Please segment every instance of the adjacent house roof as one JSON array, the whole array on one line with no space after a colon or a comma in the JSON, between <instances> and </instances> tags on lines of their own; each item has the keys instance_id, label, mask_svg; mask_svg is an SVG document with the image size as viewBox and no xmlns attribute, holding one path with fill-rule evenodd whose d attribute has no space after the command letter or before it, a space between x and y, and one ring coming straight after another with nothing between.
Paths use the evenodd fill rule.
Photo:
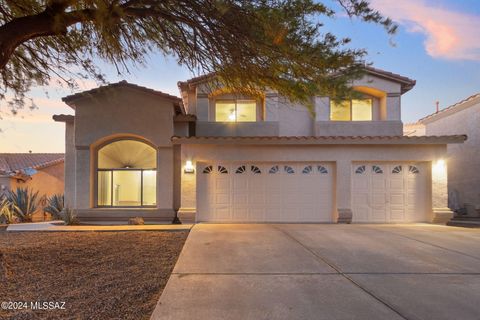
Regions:
<instances>
[{"instance_id":1,"label":"adjacent house roof","mask_svg":"<svg viewBox=\"0 0 480 320\"><path fill-rule=\"evenodd\" d=\"M63 153L0 153L0 175L6 175L14 177L19 175L24 176L30 176L28 169L40 169L64 162L65 157Z\"/></svg>"},{"instance_id":2,"label":"adjacent house roof","mask_svg":"<svg viewBox=\"0 0 480 320\"><path fill-rule=\"evenodd\" d=\"M62 99L64 102L74 109L75 109L75 101L79 99L91 96L112 88L128 88L144 92L158 96L172 101L177 108L179 109L179 113L185 114L183 109L182 102L181 98L156 90L130 83L124 80L119 82L110 84L103 86L64 97Z\"/></svg>"},{"instance_id":3,"label":"adjacent house roof","mask_svg":"<svg viewBox=\"0 0 480 320\"><path fill-rule=\"evenodd\" d=\"M424 117L417 122L424 124L431 122L447 116L455 113L480 103L480 93L476 93L456 103L437 112Z\"/></svg>"},{"instance_id":4,"label":"adjacent house roof","mask_svg":"<svg viewBox=\"0 0 480 320\"><path fill-rule=\"evenodd\" d=\"M195 136L189 137L172 137L173 144L273 144L318 145L325 144L325 145L334 144L395 144L399 145L404 144L437 144L462 143L467 139L467 135L451 135L447 136L292 136L274 136L252 137L228 137L224 136L206 137Z\"/></svg>"},{"instance_id":5,"label":"adjacent house roof","mask_svg":"<svg viewBox=\"0 0 480 320\"><path fill-rule=\"evenodd\" d=\"M415 85L416 81L407 77L380 69L368 66L366 66L365 69L366 73L380 77L385 79L394 81L399 82L402 86L402 94L412 89ZM177 84L181 90L189 87L189 86L201 83L215 76L215 73L210 73L208 74L192 78L186 81L179 81Z\"/></svg>"}]
</instances>

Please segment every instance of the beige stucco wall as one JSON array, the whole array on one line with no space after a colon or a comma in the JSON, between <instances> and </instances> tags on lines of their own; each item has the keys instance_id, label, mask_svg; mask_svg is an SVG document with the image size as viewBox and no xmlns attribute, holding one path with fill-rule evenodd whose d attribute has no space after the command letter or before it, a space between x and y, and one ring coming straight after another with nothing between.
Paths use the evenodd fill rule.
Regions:
<instances>
[{"instance_id":1,"label":"beige stucco wall","mask_svg":"<svg viewBox=\"0 0 480 320\"><path fill-rule=\"evenodd\" d=\"M68 182L67 180L69 200L80 217L91 217L96 215L111 216L119 215L130 216L130 215L170 219L174 216L173 203L173 147L171 143L171 138L174 134L174 107L172 102L159 96L128 88L116 88L76 102L75 119L73 140L74 148L69 148L69 129L67 123L67 161L69 165ZM112 140L122 138L135 138L148 142L157 149L157 207L153 209L103 209L95 208L95 186L96 150L102 144ZM73 153L74 161L68 161Z\"/></svg>"},{"instance_id":2,"label":"beige stucco wall","mask_svg":"<svg viewBox=\"0 0 480 320\"><path fill-rule=\"evenodd\" d=\"M426 132L425 125L424 125L420 123L408 123L403 125L403 134L406 136L422 136L426 135Z\"/></svg>"},{"instance_id":3,"label":"beige stucco wall","mask_svg":"<svg viewBox=\"0 0 480 320\"><path fill-rule=\"evenodd\" d=\"M480 105L480 101L467 106L458 112L447 115L438 119L425 121L425 129L427 135L445 135L466 134L469 138L462 144L456 144L448 145L447 152L445 159L448 169L448 181L449 203L452 209L463 207L465 203L471 203L480 208Z\"/></svg>"},{"instance_id":4,"label":"beige stucco wall","mask_svg":"<svg viewBox=\"0 0 480 320\"><path fill-rule=\"evenodd\" d=\"M44 219L43 212L43 206L47 196L49 197L55 194L64 194L64 162L41 169L38 169L36 174L33 175L30 180L24 181L15 179L11 179L10 188L14 190L19 187L22 188L28 188L34 192L38 192L38 199L40 202L37 210L32 217L33 221L40 221Z\"/></svg>"},{"instance_id":5,"label":"beige stucco wall","mask_svg":"<svg viewBox=\"0 0 480 320\"><path fill-rule=\"evenodd\" d=\"M372 117L374 121L360 122L344 122L330 121L330 99L326 97L314 97L310 107L289 101L275 92L267 90L262 106L263 122L248 125L244 124L231 124L227 125L214 123L213 108L216 99L224 99L230 95L212 95L212 88L208 83L198 84L196 88L183 92L184 101L188 103L188 112L196 115L198 120L197 127L197 136L230 136L234 135L243 136L270 136L274 135L283 136L324 136L339 135L344 136L367 135L373 136L378 135L402 135L401 108L401 84L371 75L367 75L350 83L357 90L373 100Z\"/></svg>"},{"instance_id":6,"label":"beige stucco wall","mask_svg":"<svg viewBox=\"0 0 480 320\"><path fill-rule=\"evenodd\" d=\"M15 189L18 187L24 188L28 188L34 192L38 191L40 196L50 196L56 194L64 194L64 162L41 169L38 169L37 173L32 176L32 178L24 182L20 180L15 179L11 179L11 190Z\"/></svg>"},{"instance_id":7,"label":"beige stucco wall","mask_svg":"<svg viewBox=\"0 0 480 320\"><path fill-rule=\"evenodd\" d=\"M351 180L351 173L352 163L357 161L380 162L431 162L444 157L446 150L446 145L320 145L316 146L310 145L292 145L286 146L260 145L182 145L182 166L188 160L192 161L195 166L197 162L215 162L228 161L251 162L278 162L293 161L297 162L306 161L321 161L334 163L336 168L335 192L337 209L352 209ZM182 173L182 181L181 210L194 211L196 204L196 175ZM428 202L425 207L432 208L432 194L426 196ZM429 192L445 192L440 187ZM431 181L431 176L429 172L429 181ZM432 212L426 213L431 216ZM446 195L439 195L440 198Z\"/></svg>"}]
</instances>

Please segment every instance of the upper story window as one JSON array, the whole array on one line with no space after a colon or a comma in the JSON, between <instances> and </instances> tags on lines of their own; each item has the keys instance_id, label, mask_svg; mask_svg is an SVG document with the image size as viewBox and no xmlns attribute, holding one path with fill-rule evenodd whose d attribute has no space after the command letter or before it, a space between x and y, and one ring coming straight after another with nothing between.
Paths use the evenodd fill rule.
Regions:
<instances>
[{"instance_id":1,"label":"upper story window","mask_svg":"<svg viewBox=\"0 0 480 320\"><path fill-rule=\"evenodd\" d=\"M330 120L335 121L372 121L372 99L353 99L351 100L346 100L338 102L331 101L330 106Z\"/></svg>"},{"instance_id":2,"label":"upper story window","mask_svg":"<svg viewBox=\"0 0 480 320\"><path fill-rule=\"evenodd\" d=\"M257 119L257 104L255 100L217 100L215 103L215 122L255 122Z\"/></svg>"}]
</instances>

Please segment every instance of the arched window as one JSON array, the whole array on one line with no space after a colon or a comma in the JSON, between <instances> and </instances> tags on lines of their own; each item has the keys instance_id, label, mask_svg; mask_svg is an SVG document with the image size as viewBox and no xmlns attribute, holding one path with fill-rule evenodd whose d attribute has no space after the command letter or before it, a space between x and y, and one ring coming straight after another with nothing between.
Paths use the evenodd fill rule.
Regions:
<instances>
[{"instance_id":1,"label":"arched window","mask_svg":"<svg viewBox=\"0 0 480 320\"><path fill-rule=\"evenodd\" d=\"M97 206L102 207L147 207L156 205L156 180L157 154L155 149L149 145L143 142L135 140L118 140L105 145L98 150L97 157Z\"/></svg>"}]
</instances>

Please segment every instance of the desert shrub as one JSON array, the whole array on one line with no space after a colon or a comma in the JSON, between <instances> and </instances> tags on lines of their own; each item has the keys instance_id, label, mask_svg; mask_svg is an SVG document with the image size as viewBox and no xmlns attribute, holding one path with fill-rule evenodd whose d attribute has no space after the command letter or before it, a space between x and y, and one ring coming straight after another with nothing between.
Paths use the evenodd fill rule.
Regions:
<instances>
[{"instance_id":1,"label":"desert shrub","mask_svg":"<svg viewBox=\"0 0 480 320\"><path fill-rule=\"evenodd\" d=\"M16 222L16 218L14 212L14 205L9 201L8 200L6 196L2 196L1 198L0 196L0 223L4 223L9 224Z\"/></svg>"},{"instance_id":2,"label":"desert shrub","mask_svg":"<svg viewBox=\"0 0 480 320\"><path fill-rule=\"evenodd\" d=\"M55 194L48 198L47 199L47 204L44 208L44 211L50 214L54 220L62 220L62 215L61 213L64 209L64 195L60 194Z\"/></svg>"},{"instance_id":3,"label":"desert shrub","mask_svg":"<svg viewBox=\"0 0 480 320\"><path fill-rule=\"evenodd\" d=\"M77 217L73 212L73 210L69 208L65 208L62 212L61 215L62 219L65 223L67 225L75 225L79 224L79 221Z\"/></svg>"},{"instance_id":4,"label":"desert shrub","mask_svg":"<svg viewBox=\"0 0 480 320\"><path fill-rule=\"evenodd\" d=\"M26 188L18 188L14 191L9 191L6 196L7 200L11 203L14 215L18 218L20 222L31 222L34 213L37 209L38 205L38 191L34 192Z\"/></svg>"}]
</instances>

